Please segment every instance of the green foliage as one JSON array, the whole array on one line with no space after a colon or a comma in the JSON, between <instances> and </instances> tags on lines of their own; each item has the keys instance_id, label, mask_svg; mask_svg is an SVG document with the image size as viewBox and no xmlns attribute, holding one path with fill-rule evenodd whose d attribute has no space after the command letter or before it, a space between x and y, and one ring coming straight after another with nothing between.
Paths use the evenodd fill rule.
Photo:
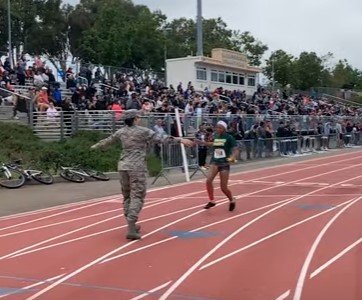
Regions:
<instances>
[{"instance_id":1,"label":"green foliage","mask_svg":"<svg viewBox=\"0 0 362 300\"><path fill-rule=\"evenodd\" d=\"M160 30L162 19L159 14L151 13L147 7L139 5L134 5L132 1L124 0L108 0L103 2L91 1L85 1L71 14L71 18L74 22L74 16L79 14L83 11L88 12L88 16L91 27L84 29L79 44L71 46L81 55L83 60L95 63L100 63L106 65L111 65L129 67L137 67L147 69L159 69L163 64L163 47L160 47L163 43L164 36ZM90 5L96 5L95 14L87 9ZM73 35L77 33L73 30Z\"/></svg>"},{"instance_id":2,"label":"green foliage","mask_svg":"<svg viewBox=\"0 0 362 300\"><path fill-rule=\"evenodd\" d=\"M285 87L293 82L293 78L294 74L293 69L293 63L294 57L282 50L278 50L274 52L266 62L266 66L264 70L265 75L271 80L273 79L273 73L275 82L280 84L283 87Z\"/></svg>"},{"instance_id":3,"label":"green foliage","mask_svg":"<svg viewBox=\"0 0 362 300\"><path fill-rule=\"evenodd\" d=\"M260 41L255 38L250 32L246 31L247 32L233 31L232 41L234 45L233 48L238 51L245 53L251 65L256 66L260 66L262 62L262 58L264 54L268 49L268 46L264 44Z\"/></svg>"},{"instance_id":4,"label":"green foliage","mask_svg":"<svg viewBox=\"0 0 362 300\"><path fill-rule=\"evenodd\" d=\"M151 12L146 6L134 4L133 0L82 0L74 7L66 5L64 0L11 0L12 42L18 51L23 44L24 51L30 54L47 55L54 65L60 64L63 71L69 53L84 62L157 71L164 67L164 57L171 58L183 57L196 54L196 22L190 18L169 19L159 11ZM276 85L284 87L289 86L301 90L307 90L313 87L327 87L354 89L362 89L362 72L354 68L345 60L341 60L335 65L331 63L333 54L329 53L320 57L315 52L303 52L296 58L282 50L276 50L266 61L264 72L268 78L272 79L273 66ZM268 46L259 41L249 32L232 31L222 18L203 19L204 43L204 55L209 56L213 48L225 48L243 52L249 60L251 65L260 66ZM7 0L0 0L0 51L7 51Z\"/></svg>"},{"instance_id":5,"label":"green foliage","mask_svg":"<svg viewBox=\"0 0 362 300\"><path fill-rule=\"evenodd\" d=\"M106 136L96 132L80 132L72 138L63 142L45 142L37 138L28 127L16 124L0 123L0 143L2 146L0 149L0 160L5 162L17 159L22 159L25 165L37 166L55 172L61 166L70 166L79 165L105 172L117 171L117 164L122 148L118 145L114 145L104 150L90 150L90 146ZM160 172L161 166L159 159L152 155L148 155L147 160L150 175L154 176Z\"/></svg>"}]
</instances>

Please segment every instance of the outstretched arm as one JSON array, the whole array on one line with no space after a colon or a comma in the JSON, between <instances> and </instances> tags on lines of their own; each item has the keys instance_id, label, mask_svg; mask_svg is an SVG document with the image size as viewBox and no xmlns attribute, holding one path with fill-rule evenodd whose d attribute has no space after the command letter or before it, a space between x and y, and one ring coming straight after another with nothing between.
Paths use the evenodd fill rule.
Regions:
<instances>
[{"instance_id":1,"label":"outstretched arm","mask_svg":"<svg viewBox=\"0 0 362 300\"><path fill-rule=\"evenodd\" d=\"M117 132L106 138L91 146L91 149L94 149L105 148L110 145L114 143L119 140L117 133Z\"/></svg>"},{"instance_id":2,"label":"outstretched arm","mask_svg":"<svg viewBox=\"0 0 362 300\"><path fill-rule=\"evenodd\" d=\"M194 144L194 142L188 139L186 139L179 137L173 137L165 134L163 135L156 134L154 131L150 130L148 132L148 140L154 143L168 143L174 141L176 141L185 145L185 146L192 147Z\"/></svg>"}]
</instances>

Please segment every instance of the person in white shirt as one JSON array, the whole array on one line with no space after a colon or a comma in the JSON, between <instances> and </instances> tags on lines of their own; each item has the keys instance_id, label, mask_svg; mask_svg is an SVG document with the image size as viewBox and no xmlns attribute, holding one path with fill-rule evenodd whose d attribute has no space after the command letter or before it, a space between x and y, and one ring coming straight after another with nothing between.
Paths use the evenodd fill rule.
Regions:
<instances>
[{"instance_id":1,"label":"person in white shirt","mask_svg":"<svg viewBox=\"0 0 362 300\"><path fill-rule=\"evenodd\" d=\"M49 103L49 106L46 112L47 116L47 120L53 122L55 122L57 118L58 116L59 118L59 113L55 107L53 102L51 100Z\"/></svg>"},{"instance_id":2,"label":"person in white shirt","mask_svg":"<svg viewBox=\"0 0 362 300\"><path fill-rule=\"evenodd\" d=\"M158 119L157 118L156 123L153 129L155 131L156 135L160 137L161 138L166 135L166 133L163 126L163 121L162 119ZM155 144L154 147L154 149L156 156L160 157L161 150L161 146L157 144Z\"/></svg>"}]
</instances>

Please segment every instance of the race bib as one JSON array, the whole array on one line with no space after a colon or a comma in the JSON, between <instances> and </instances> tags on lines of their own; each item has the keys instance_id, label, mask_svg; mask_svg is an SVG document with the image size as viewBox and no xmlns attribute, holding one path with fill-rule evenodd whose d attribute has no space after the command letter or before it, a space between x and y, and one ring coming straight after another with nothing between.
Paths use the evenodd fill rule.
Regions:
<instances>
[{"instance_id":1,"label":"race bib","mask_svg":"<svg viewBox=\"0 0 362 300\"><path fill-rule=\"evenodd\" d=\"M226 154L224 149L215 149L214 153L214 157L215 159L219 159L226 158Z\"/></svg>"}]
</instances>

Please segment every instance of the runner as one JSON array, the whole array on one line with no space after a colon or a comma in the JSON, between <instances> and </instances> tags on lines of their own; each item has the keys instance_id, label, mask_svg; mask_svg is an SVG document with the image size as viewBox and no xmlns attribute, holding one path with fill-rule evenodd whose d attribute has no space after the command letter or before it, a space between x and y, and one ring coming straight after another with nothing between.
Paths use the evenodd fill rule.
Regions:
<instances>
[{"instance_id":1,"label":"runner","mask_svg":"<svg viewBox=\"0 0 362 300\"><path fill-rule=\"evenodd\" d=\"M231 135L226 132L227 128L227 124L223 121L219 121L217 124L215 129L216 131L213 142L207 142L197 141L200 145L204 145L213 147L212 156L208 177L206 183L207 190L209 198L209 202L207 204L203 209L210 209L216 205L214 197L214 191L213 182L217 174L219 173L220 179L220 184L221 190L227 197L230 201L229 206L229 211L234 211L236 204L231 192L228 187L228 182L230 170L230 163L235 162L239 152L237 148L237 144L235 139Z\"/></svg>"},{"instance_id":2,"label":"runner","mask_svg":"<svg viewBox=\"0 0 362 300\"><path fill-rule=\"evenodd\" d=\"M166 143L175 140L188 146L195 144L190 140L179 138L175 138L164 134L162 136L147 128L139 126L141 120L139 111L132 109L124 112L123 116L126 126L122 128L109 137L92 146L91 149L103 148L115 142L122 142L122 153L118 164L118 168L120 175L120 181L122 188L124 210L124 214L128 223L128 230L127 239L133 240L137 240L141 238L139 231L140 227L136 224L138 220L138 216L143 206L146 194L147 182L147 166L146 161L147 147L149 142L158 143Z\"/></svg>"}]
</instances>

